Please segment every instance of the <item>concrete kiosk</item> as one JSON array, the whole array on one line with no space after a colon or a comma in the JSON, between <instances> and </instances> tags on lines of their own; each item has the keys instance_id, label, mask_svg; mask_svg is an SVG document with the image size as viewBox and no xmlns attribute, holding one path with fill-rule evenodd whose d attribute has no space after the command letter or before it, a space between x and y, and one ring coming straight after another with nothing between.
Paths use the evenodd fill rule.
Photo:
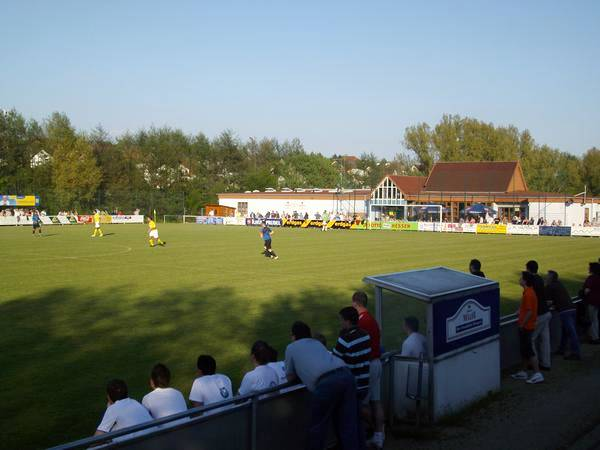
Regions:
<instances>
[{"instance_id":1,"label":"concrete kiosk","mask_svg":"<svg viewBox=\"0 0 600 450\"><path fill-rule=\"evenodd\" d=\"M433 268L365 277L364 281L375 287L376 317L382 328L383 343L386 347L385 336L396 330L399 335L403 325L401 316L391 314L394 318L392 324L386 319L386 308L392 311L398 307L398 302L411 300L425 303L427 349L423 377L423 394L417 394L428 401L430 420L435 421L446 415L456 412L490 393L500 389L499 286L497 282L443 267ZM394 393L408 393L407 377L394 377ZM408 365L416 363L403 358L397 362L404 369L409 369ZM392 326L393 330L383 329Z\"/></svg>"}]
</instances>

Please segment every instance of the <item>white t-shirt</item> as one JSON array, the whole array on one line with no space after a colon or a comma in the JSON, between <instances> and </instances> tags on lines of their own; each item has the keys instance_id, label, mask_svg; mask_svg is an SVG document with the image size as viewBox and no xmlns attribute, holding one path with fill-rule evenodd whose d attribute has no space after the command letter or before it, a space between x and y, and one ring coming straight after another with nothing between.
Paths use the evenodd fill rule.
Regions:
<instances>
[{"instance_id":1,"label":"white t-shirt","mask_svg":"<svg viewBox=\"0 0 600 450\"><path fill-rule=\"evenodd\" d=\"M402 351L401 356L419 358L420 354L423 353L424 357L427 357L427 340L425 336L417 332L413 332L406 338L402 345Z\"/></svg>"},{"instance_id":2,"label":"white t-shirt","mask_svg":"<svg viewBox=\"0 0 600 450\"><path fill-rule=\"evenodd\" d=\"M279 384L279 376L275 370L267 365L259 365L253 370L245 374L239 389L239 395L243 395L276 386Z\"/></svg>"},{"instance_id":3,"label":"white t-shirt","mask_svg":"<svg viewBox=\"0 0 600 450\"><path fill-rule=\"evenodd\" d=\"M113 431L117 431L129 427L153 420L147 409L134 399L127 398L118 401L107 407L107 409L100 424L96 429L106 433ZM141 431L114 439L119 440L126 439L153 431L155 428Z\"/></svg>"},{"instance_id":4,"label":"white t-shirt","mask_svg":"<svg viewBox=\"0 0 600 450\"><path fill-rule=\"evenodd\" d=\"M288 382L285 370L285 362L283 361L280 361L276 362L271 362L266 365L274 369L278 376L279 382L279 384L283 384Z\"/></svg>"},{"instance_id":5,"label":"white t-shirt","mask_svg":"<svg viewBox=\"0 0 600 450\"><path fill-rule=\"evenodd\" d=\"M151 392L144 396L142 403L150 413L154 419L158 419L182 412L187 411L187 406L184 397L180 391L169 387L170 388L156 388Z\"/></svg>"},{"instance_id":6,"label":"white t-shirt","mask_svg":"<svg viewBox=\"0 0 600 450\"><path fill-rule=\"evenodd\" d=\"M193 383L189 398L190 401L194 402L201 403L205 406L211 404L231 399L233 396L232 385L231 381L227 376L220 374L216 374L212 375L207 375L196 378ZM210 410L214 412L220 411L224 408L217 408L219 409Z\"/></svg>"}]
</instances>

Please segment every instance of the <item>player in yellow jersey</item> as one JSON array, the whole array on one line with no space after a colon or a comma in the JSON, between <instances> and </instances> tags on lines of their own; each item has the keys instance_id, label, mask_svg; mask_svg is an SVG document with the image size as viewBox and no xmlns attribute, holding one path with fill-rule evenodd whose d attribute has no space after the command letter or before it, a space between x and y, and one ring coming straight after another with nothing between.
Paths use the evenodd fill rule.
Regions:
<instances>
[{"instance_id":1,"label":"player in yellow jersey","mask_svg":"<svg viewBox=\"0 0 600 450\"><path fill-rule=\"evenodd\" d=\"M161 246L167 245L166 244L166 242L162 241L159 237L159 236L155 221L150 217L148 217L149 237L149 241L150 247L154 247L157 244Z\"/></svg>"},{"instance_id":2,"label":"player in yellow jersey","mask_svg":"<svg viewBox=\"0 0 600 450\"><path fill-rule=\"evenodd\" d=\"M100 219L100 214L99 210L96 209L93 217L94 227L94 233L93 231L92 237L97 237L95 236L103 237L103 233L101 228Z\"/></svg>"}]
</instances>

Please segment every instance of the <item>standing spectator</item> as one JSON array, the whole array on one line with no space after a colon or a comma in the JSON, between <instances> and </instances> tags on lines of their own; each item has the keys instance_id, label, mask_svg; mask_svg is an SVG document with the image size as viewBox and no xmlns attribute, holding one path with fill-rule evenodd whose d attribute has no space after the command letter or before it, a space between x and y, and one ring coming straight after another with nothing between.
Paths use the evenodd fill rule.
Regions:
<instances>
[{"instance_id":1,"label":"standing spectator","mask_svg":"<svg viewBox=\"0 0 600 450\"><path fill-rule=\"evenodd\" d=\"M245 395L251 393L279 385L279 378L277 373L273 368L268 366L270 351L268 344L263 341L256 341L251 348L251 359L255 368L251 371L245 374L238 391L239 395Z\"/></svg>"},{"instance_id":2,"label":"standing spectator","mask_svg":"<svg viewBox=\"0 0 600 450\"><path fill-rule=\"evenodd\" d=\"M534 288L535 278L531 273L524 271L521 276L520 284L523 288L523 292L518 319L520 347L521 356L523 360L523 369L511 376L515 379L521 379L530 384L535 384L543 382L544 378L539 369L538 360L534 352L532 336L536 326L538 302ZM532 366L534 372L532 376L528 378L527 369Z\"/></svg>"},{"instance_id":3,"label":"standing spectator","mask_svg":"<svg viewBox=\"0 0 600 450\"><path fill-rule=\"evenodd\" d=\"M591 323L590 331L591 333L591 343L596 345L600 344L599 327L599 319L598 315L600 311L600 263L596 262L591 262L589 265L589 276L585 281L583 287L583 298L587 308Z\"/></svg>"},{"instance_id":4,"label":"standing spectator","mask_svg":"<svg viewBox=\"0 0 600 450\"><path fill-rule=\"evenodd\" d=\"M406 332L407 336L402 345L401 356L416 358L422 357L427 358L427 340L425 336L419 332L419 320L415 317L410 316L405 318L404 323L404 331Z\"/></svg>"},{"instance_id":5,"label":"standing spectator","mask_svg":"<svg viewBox=\"0 0 600 450\"><path fill-rule=\"evenodd\" d=\"M152 421L152 418L147 410L137 401L128 397L128 389L126 384L123 380L117 379L113 379L108 384L106 389L108 402L106 410L101 422L93 436L96 436ZM147 433L150 430L144 430L139 432L129 434L125 436L114 439L113 441L128 439L135 436Z\"/></svg>"},{"instance_id":6,"label":"standing spectator","mask_svg":"<svg viewBox=\"0 0 600 450\"><path fill-rule=\"evenodd\" d=\"M469 266L470 274L485 278L485 274L481 271L481 262L477 259L471 259Z\"/></svg>"},{"instance_id":7,"label":"standing spectator","mask_svg":"<svg viewBox=\"0 0 600 450\"><path fill-rule=\"evenodd\" d=\"M551 366L551 350L549 324L552 317L548 304L545 297L545 287L544 280L538 274L538 264L535 260L531 260L526 263L526 271L533 275L534 282L533 286L538 303L536 326L532 336L533 347L539 362L541 370L550 370ZM536 344L539 337L539 354L538 356Z\"/></svg>"},{"instance_id":8,"label":"standing spectator","mask_svg":"<svg viewBox=\"0 0 600 450\"><path fill-rule=\"evenodd\" d=\"M227 376L216 373L216 362L212 356L208 355L200 355L197 361L198 377L194 380L189 397L189 399L194 407L200 407L230 399L233 397L231 380ZM223 410L223 408L212 409L212 413Z\"/></svg>"},{"instance_id":9,"label":"standing spectator","mask_svg":"<svg viewBox=\"0 0 600 450\"><path fill-rule=\"evenodd\" d=\"M377 448L383 448L385 438L384 427L384 416L383 407L381 403L381 383L382 367L380 359L381 351L380 329L378 324L374 317L370 314L367 308L368 298L366 293L362 291L357 291L353 294L352 301L352 305L357 311L359 315L358 327L368 332L371 340L371 352L369 390L368 401L369 399L369 411L374 423L374 434L369 444Z\"/></svg>"},{"instance_id":10,"label":"standing spectator","mask_svg":"<svg viewBox=\"0 0 600 450\"><path fill-rule=\"evenodd\" d=\"M150 413L154 419L162 418L171 415L186 411L187 407L185 399L181 392L173 388L169 387L171 376L169 369L164 364L158 363L153 368L150 375L150 386L153 390L142 398L142 404Z\"/></svg>"},{"instance_id":11,"label":"standing spectator","mask_svg":"<svg viewBox=\"0 0 600 450\"><path fill-rule=\"evenodd\" d=\"M358 311L353 307L349 306L344 308L339 312L341 323L341 330L336 345L333 350L333 354L337 356L343 360L351 371L354 377L357 390L357 417L360 449L366 448L366 442L364 429L361 420L361 408L364 401L368 397L369 388L371 349L370 338L369 333L358 327Z\"/></svg>"},{"instance_id":12,"label":"standing spectator","mask_svg":"<svg viewBox=\"0 0 600 450\"><path fill-rule=\"evenodd\" d=\"M295 381L298 377L312 394L311 405L311 416L309 430L309 449L314 450L322 450L329 430L329 419L332 418L343 450L359 449L359 441L357 417L357 402L355 382L351 372L340 359L334 356L319 342L311 338L311 331L308 325L302 322L295 322L292 326L292 343L288 345L286 351L285 364L288 381Z\"/></svg>"},{"instance_id":13,"label":"standing spectator","mask_svg":"<svg viewBox=\"0 0 600 450\"><path fill-rule=\"evenodd\" d=\"M575 360L581 360L579 341L576 328L576 309L566 288L559 280L558 273L550 269L547 274L545 291L547 300L551 301L556 311L559 313L561 322L561 339L558 354L564 354L567 344L570 343L571 353L564 359Z\"/></svg>"}]
</instances>

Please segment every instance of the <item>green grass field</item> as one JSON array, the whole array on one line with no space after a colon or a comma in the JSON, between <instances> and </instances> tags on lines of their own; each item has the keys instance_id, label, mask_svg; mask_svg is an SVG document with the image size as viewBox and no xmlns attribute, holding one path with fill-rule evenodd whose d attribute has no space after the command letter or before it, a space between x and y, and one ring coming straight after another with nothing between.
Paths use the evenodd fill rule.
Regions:
<instances>
[{"instance_id":1,"label":"green grass field","mask_svg":"<svg viewBox=\"0 0 600 450\"><path fill-rule=\"evenodd\" d=\"M528 258L537 258L542 269L556 269L574 295L587 273L587 263L600 257L600 239L589 238L483 236L452 234L379 231L328 231L297 229L277 229L273 237L273 246L280 256L278 262L264 258L257 228L175 225L159 225L161 237L169 243L165 248L148 248L144 225L105 225L105 238L90 239L91 226L45 226L43 237L32 237L30 228L0 227L2 286L0 290L1 403L3 434L0 447L14 449L41 448L93 434L106 405L104 389L108 379L119 376L128 382L131 396L139 400L148 390L148 374L153 364L161 360L172 369L174 386L189 394L197 356L202 353L214 354L220 371L231 376L236 390L244 371L250 369L249 348L258 337L269 341L283 354L293 320L302 319L333 342L338 327L337 310L348 304L353 290L363 287L363 276L440 265L465 270L472 256L481 259L487 276L501 283L502 313L514 312L520 295L518 276Z\"/></svg>"}]
</instances>

